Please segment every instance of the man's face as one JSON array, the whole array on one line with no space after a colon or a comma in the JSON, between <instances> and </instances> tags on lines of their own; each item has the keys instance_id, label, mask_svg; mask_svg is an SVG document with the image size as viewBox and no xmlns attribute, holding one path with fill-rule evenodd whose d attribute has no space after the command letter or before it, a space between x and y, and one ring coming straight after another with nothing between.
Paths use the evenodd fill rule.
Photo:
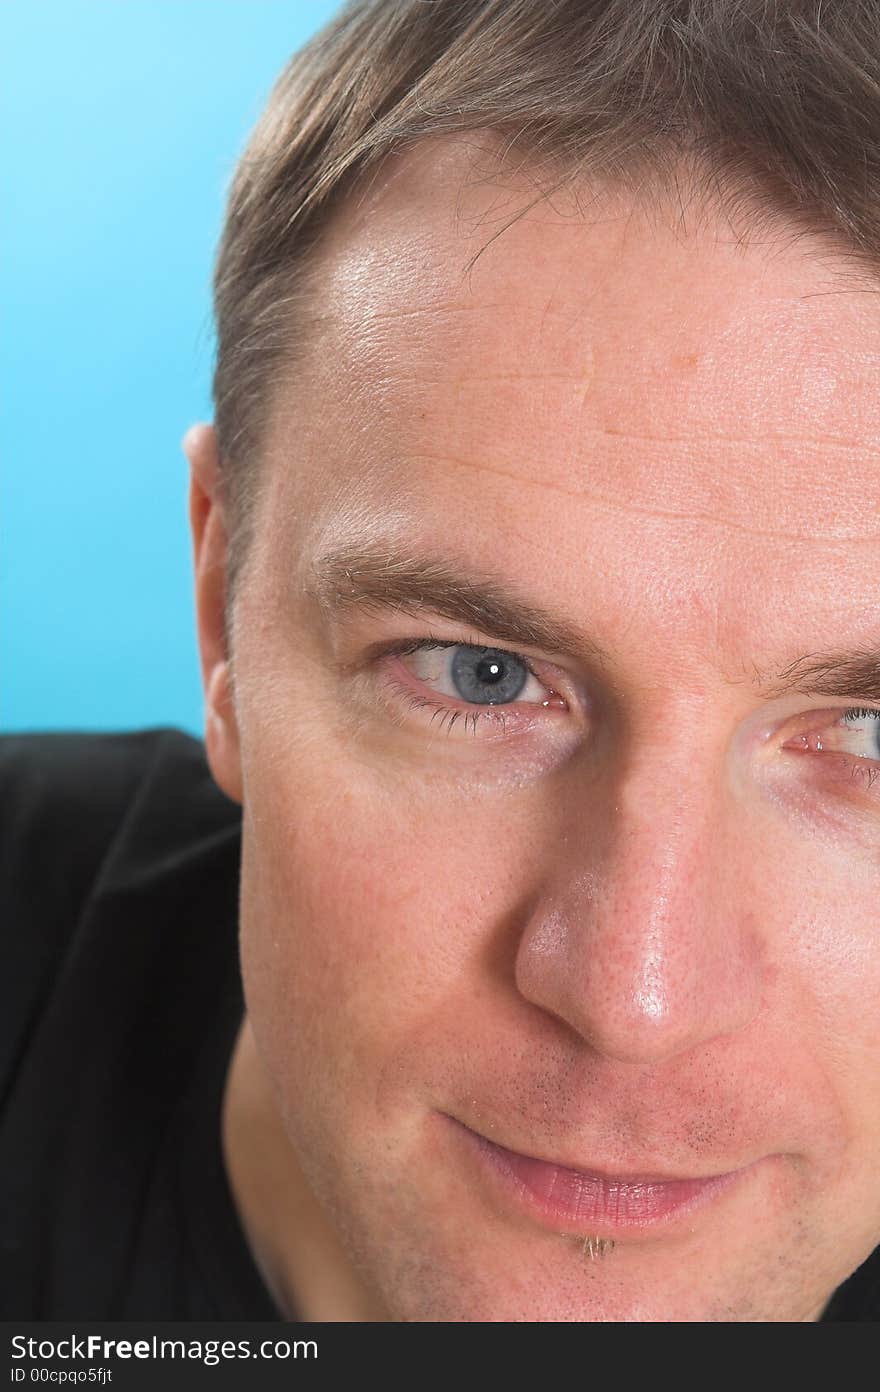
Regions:
<instances>
[{"instance_id":1,"label":"man's face","mask_svg":"<svg viewBox=\"0 0 880 1392\"><path fill-rule=\"evenodd\" d=\"M837 694L784 688L780 676L798 659L880 647L879 327L875 298L835 281L806 239L743 246L711 216L687 231L617 195L579 213L542 203L490 243L466 278L462 268L526 199L483 183L462 189L463 146L439 141L339 217L321 263L322 320L304 365L281 384L271 413L255 548L235 614L237 768L213 755L216 776L244 798L241 945L247 1009L291 1142L364 1280L394 1318L412 1320L794 1320L815 1318L832 1291L880 1242L880 783L880 721L844 712L873 703L854 673ZM495 603L502 593L548 622L525 633Z\"/></svg>"}]
</instances>

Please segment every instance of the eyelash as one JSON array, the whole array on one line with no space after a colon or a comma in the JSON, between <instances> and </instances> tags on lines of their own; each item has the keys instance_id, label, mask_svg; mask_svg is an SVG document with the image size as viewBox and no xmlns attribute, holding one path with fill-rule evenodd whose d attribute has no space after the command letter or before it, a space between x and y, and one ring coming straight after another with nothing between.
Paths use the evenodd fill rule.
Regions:
<instances>
[{"instance_id":1,"label":"eyelash","mask_svg":"<svg viewBox=\"0 0 880 1392\"><path fill-rule=\"evenodd\" d=\"M483 710L454 710L426 697L418 696L398 682L393 680L392 684L411 708L418 710L429 709L433 711L432 721L439 716L441 729L448 718L447 735L451 733L456 720L463 714L465 730L471 720L472 735L476 736L478 719L501 721L502 729L506 731L506 714L503 706L490 706ZM446 649L458 647L475 647L478 645L457 641L424 636L416 639L403 640L383 649L385 656L405 656L424 649ZM842 755L845 762L850 765L850 778L865 781L869 789L880 776L880 763ZM880 720L880 708L874 707L855 706L842 711L837 721L841 726L845 721ZM498 651L516 660L538 681L543 680L528 658L515 651L499 647Z\"/></svg>"},{"instance_id":2,"label":"eyelash","mask_svg":"<svg viewBox=\"0 0 880 1392\"><path fill-rule=\"evenodd\" d=\"M457 718L464 715L464 726L466 731L470 719L472 734L476 736L478 719L501 723L502 731L506 732L507 710L503 705L489 705L471 710L454 710L426 697L418 696L398 681L391 681L393 686L412 709L431 709L434 713L431 718L432 722L439 716L440 720L439 728L442 730L447 719L446 731L449 736ZM416 639L400 641L383 650L386 656L401 656L425 649L445 649L461 647L477 647L478 645L455 640L448 640L426 636ZM498 647L498 651L520 663L537 681L543 680L527 657L510 649Z\"/></svg>"},{"instance_id":3,"label":"eyelash","mask_svg":"<svg viewBox=\"0 0 880 1392\"><path fill-rule=\"evenodd\" d=\"M880 717L880 708L854 707L843 712L840 719L852 719L857 720L864 719L868 719Z\"/></svg>"},{"instance_id":4,"label":"eyelash","mask_svg":"<svg viewBox=\"0 0 880 1392\"><path fill-rule=\"evenodd\" d=\"M869 790L880 776L880 764L862 759L853 759L850 771L850 777L854 780L859 779L867 784ZM880 708L860 707L852 707L842 713L839 719L840 724L846 720L880 720Z\"/></svg>"}]
</instances>

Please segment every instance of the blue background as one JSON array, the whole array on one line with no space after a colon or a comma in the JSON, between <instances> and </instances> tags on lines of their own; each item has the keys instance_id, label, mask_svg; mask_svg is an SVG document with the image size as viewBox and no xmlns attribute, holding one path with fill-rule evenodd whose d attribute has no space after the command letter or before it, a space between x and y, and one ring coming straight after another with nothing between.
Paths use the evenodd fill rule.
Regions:
<instances>
[{"instance_id":1,"label":"blue background","mask_svg":"<svg viewBox=\"0 0 880 1392\"><path fill-rule=\"evenodd\" d=\"M213 348L209 283L228 179L274 81L293 51L339 8L328 0L4 0L0 7L0 208L0 725L4 729L117 729L168 723L202 734L203 706L196 642L185 459L179 441L190 422L211 419L210 388Z\"/></svg>"}]
</instances>

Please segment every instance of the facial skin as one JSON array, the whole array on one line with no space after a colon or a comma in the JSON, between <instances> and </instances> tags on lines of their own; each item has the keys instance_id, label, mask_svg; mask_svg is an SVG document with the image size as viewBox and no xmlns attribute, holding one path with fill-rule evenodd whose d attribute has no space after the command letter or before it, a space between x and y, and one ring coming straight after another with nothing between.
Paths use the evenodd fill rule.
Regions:
<instances>
[{"instance_id":1,"label":"facial skin","mask_svg":"<svg viewBox=\"0 0 880 1392\"><path fill-rule=\"evenodd\" d=\"M880 766L880 738L867 719L842 728L842 713L869 700L757 690L802 655L880 646L879 329L875 297L834 279L833 256L805 238L738 244L720 215L683 227L622 195L606 195L585 214L543 202L491 243L464 280L462 267L528 196L468 182L465 144L447 138L399 161L362 204L342 211L322 256L322 322L306 361L280 383L269 417L254 551L236 603L233 696L221 617L225 534L212 429L188 434L208 760L219 786L243 805L241 948L247 1018L227 1087L223 1136L231 1182L258 1261L287 1312L318 1319L663 1321L811 1320L880 1240L880 790L861 776ZM381 537L413 554L443 554L464 574L487 575L585 635L581 647L522 647L433 611L357 606L333 616L311 597L317 557L346 540L375 545ZM752 1168L687 1216L625 1233L596 1261L583 1248L603 1225L545 1221L489 1174L452 1118L513 1152L622 1176L701 1177ZM426 637L525 655L535 669L502 723L450 683L454 649L374 657L370 645ZM454 723L410 702L402 689L460 715Z\"/></svg>"}]
</instances>

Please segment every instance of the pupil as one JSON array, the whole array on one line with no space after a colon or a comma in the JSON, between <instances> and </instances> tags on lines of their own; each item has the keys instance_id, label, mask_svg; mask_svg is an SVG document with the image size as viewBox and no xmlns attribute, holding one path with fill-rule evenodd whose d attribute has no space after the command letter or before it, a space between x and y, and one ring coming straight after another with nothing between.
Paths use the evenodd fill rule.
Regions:
<instances>
[{"instance_id":1,"label":"pupil","mask_svg":"<svg viewBox=\"0 0 880 1392\"><path fill-rule=\"evenodd\" d=\"M486 682L497 682L503 674L501 664L495 659L483 658L478 665L477 672L480 680Z\"/></svg>"}]
</instances>

